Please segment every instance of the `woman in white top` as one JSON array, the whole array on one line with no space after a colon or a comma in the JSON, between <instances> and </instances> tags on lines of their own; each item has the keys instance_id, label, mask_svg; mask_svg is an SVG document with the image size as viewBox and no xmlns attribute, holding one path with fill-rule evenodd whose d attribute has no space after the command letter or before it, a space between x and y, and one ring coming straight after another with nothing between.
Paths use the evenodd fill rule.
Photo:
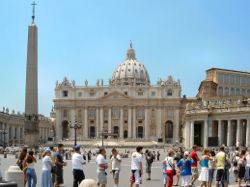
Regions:
<instances>
[{"instance_id":1,"label":"woman in white top","mask_svg":"<svg viewBox=\"0 0 250 187\"><path fill-rule=\"evenodd\" d=\"M175 153L171 148L168 152L168 155L166 159L165 158L166 162L166 172L168 179L167 178L167 183L166 187L172 187L173 183L174 169L175 171L174 158Z\"/></svg>"},{"instance_id":2,"label":"woman in white top","mask_svg":"<svg viewBox=\"0 0 250 187\"><path fill-rule=\"evenodd\" d=\"M245 176L244 178L246 182L246 186L250 186L250 148L248 148L248 152L245 158L246 160Z\"/></svg>"},{"instance_id":3,"label":"woman in white top","mask_svg":"<svg viewBox=\"0 0 250 187\"><path fill-rule=\"evenodd\" d=\"M42 168L41 183L41 187L52 187L51 171L52 167L51 152L50 148L46 149L43 156L44 156L42 160Z\"/></svg>"}]
</instances>

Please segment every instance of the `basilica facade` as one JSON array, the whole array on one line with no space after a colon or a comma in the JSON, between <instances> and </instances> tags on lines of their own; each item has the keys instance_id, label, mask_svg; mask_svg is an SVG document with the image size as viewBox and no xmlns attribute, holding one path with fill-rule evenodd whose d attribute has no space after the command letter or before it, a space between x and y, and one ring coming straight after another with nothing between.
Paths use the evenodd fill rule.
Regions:
<instances>
[{"instance_id":1,"label":"basilica facade","mask_svg":"<svg viewBox=\"0 0 250 187\"><path fill-rule=\"evenodd\" d=\"M218 146L222 144L229 146L241 145L242 146L250 146L250 73L241 71L213 68L207 70L205 80L201 81L197 95L192 98L181 97L181 85L179 80L174 80L172 76L169 76L165 79L159 79L155 85L151 84L149 75L145 66L136 59L135 52L131 45L127 52L126 59L113 71L112 78L106 86L103 80L98 80L95 86L88 85L87 79L83 85L76 85L75 81L69 81L66 77L60 82L56 82L54 103L56 128L56 140L73 140L76 132L76 136L78 140L98 139L105 133L123 140L133 140L154 141L170 143L180 142L186 147L191 147L195 144L206 147L209 146Z\"/></svg>"},{"instance_id":2,"label":"basilica facade","mask_svg":"<svg viewBox=\"0 0 250 187\"><path fill-rule=\"evenodd\" d=\"M122 139L126 139L130 140L141 139L148 141L165 141L169 143L180 141L182 128L181 126L183 114L185 110L185 102L181 96L181 85L179 80L174 80L172 76L169 76L165 79L159 79L156 85L151 85L149 74L145 66L137 60L135 51L131 44L126 55L126 59L113 71L112 78L106 86L103 80L98 80L95 86L89 85L87 80L81 85L76 85L75 81L70 81L65 77L62 82L56 82L54 104L56 123L56 136L57 140L74 139L75 127L78 126L76 131L78 140L83 140L92 138L96 139L100 138L105 133L112 133L112 136Z\"/></svg>"}]
</instances>

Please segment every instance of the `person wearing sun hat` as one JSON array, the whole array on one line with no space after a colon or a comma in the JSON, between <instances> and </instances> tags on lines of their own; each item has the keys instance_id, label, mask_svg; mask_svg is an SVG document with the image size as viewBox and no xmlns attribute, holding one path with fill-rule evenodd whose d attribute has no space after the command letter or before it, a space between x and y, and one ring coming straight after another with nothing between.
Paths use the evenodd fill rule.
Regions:
<instances>
[{"instance_id":1,"label":"person wearing sun hat","mask_svg":"<svg viewBox=\"0 0 250 187\"><path fill-rule=\"evenodd\" d=\"M83 165L87 163L86 162L81 155L80 150L80 145L76 145L72 148L74 148L74 152L72 156L72 162L73 176L74 180L73 181L73 187L78 187L78 186L81 182L81 181L85 179L85 176L83 170Z\"/></svg>"},{"instance_id":2,"label":"person wearing sun hat","mask_svg":"<svg viewBox=\"0 0 250 187\"><path fill-rule=\"evenodd\" d=\"M52 182L51 173L52 165L51 154L51 150L48 148L46 148L43 154L42 165L42 169L41 182L41 186L44 187L52 187Z\"/></svg>"}]
</instances>

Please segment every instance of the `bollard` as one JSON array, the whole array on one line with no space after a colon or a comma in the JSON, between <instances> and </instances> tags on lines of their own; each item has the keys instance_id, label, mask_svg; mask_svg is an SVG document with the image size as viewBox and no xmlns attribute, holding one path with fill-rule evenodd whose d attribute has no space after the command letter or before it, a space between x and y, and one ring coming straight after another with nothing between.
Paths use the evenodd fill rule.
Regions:
<instances>
[{"instance_id":1,"label":"bollard","mask_svg":"<svg viewBox=\"0 0 250 187\"><path fill-rule=\"evenodd\" d=\"M15 155L15 159L18 159L19 155L17 152Z\"/></svg>"},{"instance_id":2,"label":"bollard","mask_svg":"<svg viewBox=\"0 0 250 187\"><path fill-rule=\"evenodd\" d=\"M4 158L7 158L7 154L8 153L4 152Z\"/></svg>"},{"instance_id":3,"label":"bollard","mask_svg":"<svg viewBox=\"0 0 250 187\"><path fill-rule=\"evenodd\" d=\"M95 180L91 179L85 179L80 183L79 187L98 187L97 182Z\"/></svg>"},{"instance_id":4,"label":"bollard","mask_svg":"<svg viewBox=\"0 0 250 187\"><path fill-rule=\"evenodd\" d=\"M18 187L24 187L24 175L22 170L17 166L10 166L6 172L5 173L6 181L13 181L17 183Z\"/></svg>"}]
</instances>

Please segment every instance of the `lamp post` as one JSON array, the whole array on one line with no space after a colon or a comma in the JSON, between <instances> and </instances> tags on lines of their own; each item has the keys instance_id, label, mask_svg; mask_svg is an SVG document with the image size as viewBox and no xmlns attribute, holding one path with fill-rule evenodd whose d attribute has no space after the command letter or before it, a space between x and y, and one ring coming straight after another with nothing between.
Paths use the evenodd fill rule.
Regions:
<instances>
[{"instance_id":1,"label":"lamp post","mask_svg":"<svg viewBox=\"0 0 250 187\"><path fill-rule=\"evenodd\" d=\"M4 135L4 140L3 145L4 143L3 148L5 149L6 148L6 144L5 135L8 134L8 133L5 128L2 130L0 130L0 133Z\"/></svg>"},{"instance_id":2,"label":"lamp post","mask_svg":"<svg viewBox=\"0 0 250 187\"><path fill-rule=\"evenodd\" d=\"M73 125L71 121L69 123L70 128L73 128L74 130L75 135L74 133L75 136L74 139L74 144L76 147L77 143L77 129L80 129L82 127L81 122L82 121L77 121L75 117L75 122L74 120Z\"/></svg>"}]
</instances>

